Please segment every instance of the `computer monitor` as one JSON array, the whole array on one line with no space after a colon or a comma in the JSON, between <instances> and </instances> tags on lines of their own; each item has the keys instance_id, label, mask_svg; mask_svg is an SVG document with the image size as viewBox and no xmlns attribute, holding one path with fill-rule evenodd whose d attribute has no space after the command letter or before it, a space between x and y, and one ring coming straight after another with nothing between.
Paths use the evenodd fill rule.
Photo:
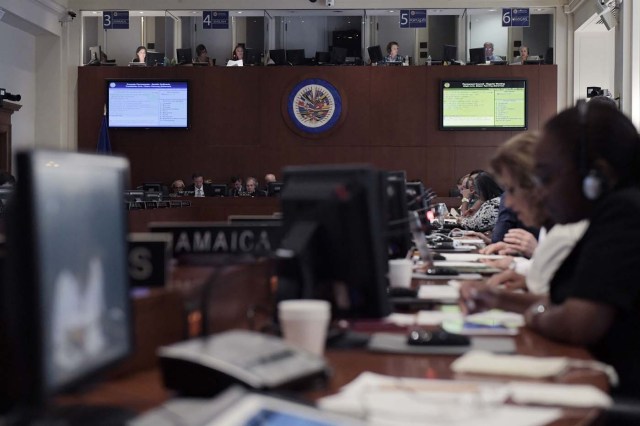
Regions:
<instances>
[{"instance_id":1,"label":"computer monitor","mask_svg":"<svg viewBox=\"0 0 640 426\"><path fill-rule=\"evenodd\" d=\"M331 55L330 59L330 63L335 64L344 64L347 56L348 49L346 48L340 47L336 47L334 46L331 50L330 55Z\"/></svg>"},{"instance_id":2,"label":"computer monitor","mask_svg":"<svg viewBox=\"0 0 640 426\"><path fill-rule=\"evenodd\" d=\"M334 318L377 318L387 316L390 311L386 287L387 260L385 230L385 211L381 173L369 166L357 165L336 165L332 166L309 166L287 167L283 172L285 185L281 194L284 238L278 251L279 261L278 300L301 298L325 299L332 302Z\"/></svg>"},{"instance_id":3,"label":"computer monitor","mask_svg":"<svg viewBox=\"0 0 640 426\"><path fill-rule=\"evenodd\" d=\"M554 62L554 52L553 54L554 49L551 47L549 48L548 48L544 57L544 63L547 64L553 64Z\"/></svg>"},{"instance_id":4,"label":"computer monitor","mask_svg":"<svg viewBox=\"0 0 640 426\"><path fill-rule=\"evenodd\" d=\"M246 48L244 54L244 65L261 65L261 54L263 52L257 49L250 48Z\"/></svg>"},{"instance_id":5,"label":"computer monitor","mask_svg":"<svg viewBox=\"0 0 640 426\"><path fill-rule=\"evenodd\" d=\"M164 57L165 57L164 53L158 52L147 52L146 58L145 63L146 61L147 66L164 66Z\"/></svg>"},{"instance_id":6,"label":"computer monitor","mask_svg":"<svg viewBox=\"0 0 640 426\"><path fill-rule=\"evenodd\" d=\"M89 47L89 55L90 55L88 64L96 64L96 65L100 64L101 60L101 46L91 46L93 47Z\"/></svg>"},{"instance_id":7,"label":"computer monitor","mask_svg":"<svg viewBox=\"0 0 640 426\"><path fill-rule=\"evenodd\" d=\"M276 196L280 195L281 192L283 187L283 183L281 182L268 182L267 185L267 195L270 196Z\"/></svg>"},{"instance_id":8,"label":"computer monitor","mask_svg":"<svg viewBox=\"0 0 640 426\"><path fill-rule=\"evenodd\" d=\"M456 61L457 59L457 46L453 45L449 45L445 44L444 46L443 44L443 61L451 62L452 61Z\"/></svg>"},{"instance_id":9,"label":"computer monitor","mask_svg":"<svg viewBox=\"0 0 640 426\"><path fill-rule=\"evenodd\" d=\"M297 65L304 65L305 61L305 50L303 49L296 49L292 50L286 50L286 58L287 62L294 66Z\"/></svg>"},{"instance_id":10,"label":"computer monitor","mask_svg":"<svg viewBox=\"0 0 640 426\"><path fill-rule=\"evenodd\" d=\"M274 63L276 65L287 65L285 51L284 49L276 49L274 50L270 50L269 53L271 59Z\"/></svg>"},{"instance_id":11,"label":"computer monitor","mask_svg":"<svg viewBox=\"0 0 640 426\"><path fill-rule=\"evenodd\" d=\"M183 64L191 64L193 59L192 52L191 48L184 48L180 49L177 49L176 52L177 63L182 65Z\"/></svg>"},{"instance_id":12,"label":"computer monitor","mask_svg":"<svg viewBox=\"0 0 640 426\"><path fill-rule=\"evenodd\" d=\"M372 46L367 48L369 56L371 63L375 63L380 62L384 60L384 58L381 47L378 45L374 46Z\"/></svg>"},{"instance_id":13,"label":"computer monitor","mask_svg":"<svg viewBox=\"0 0 640 426\"><path fill-rule=\"evenodd\" d=\"M486 59L485 54L485 49L483 48L473 48L469 49L470 64L484 64Z\"/></svg>"},{"instance_id":14,"label":"computer monitor","mask_svg":"<svg viewBox=\"0 0 640 426\"><path fill-rule=\"evenodd\" d=\"M318 65L322 65L330 62L330 54L329 52L318 51L316 54L315 58L316 62Z\"/></svg>"},{"instance_id":15,"label":"computer monitor","mask_svg":"<svg viewBox=\"0 0 640 426\"><path fill-rule=\"evenodd\" d=\"M410 234L408 205L407 204L406 187L405 183L407 174L403 171L391 171L383 175L385 179L383 193L386 198L387 210L387 240L388 254L389 258L405 258L412 245Z\"/></svg>"},{"instance_id":16,"label":"computer monitor","mask_svg":"<svg viewBox=\"0 0 640 426\"><path fill-rule=\"evenodd\" d=\"M209 187L213 195L214 196L218 197L222 197L227 195L227 186L224 184L210 184Z\"/></svg>"},{"instance_id":17,"label":"computer monitor","mask_svg":"<svg viewBox=\"0 0 640 426\"><path fill-rule=\"evenodd\" d=\"M12 407L40 407L54 395L89 379L102 370L132 353L132 324L127 257L127 215L122 203L122 196L128 176L128 160L119 157L61 152L33 151L20 153L16 156L18 177L15 201L8 212L7 241L8 252L7 279L0 288L0 340L0 364L3 370L0 385L0 400Z\"/></svg>"}]
</instances>

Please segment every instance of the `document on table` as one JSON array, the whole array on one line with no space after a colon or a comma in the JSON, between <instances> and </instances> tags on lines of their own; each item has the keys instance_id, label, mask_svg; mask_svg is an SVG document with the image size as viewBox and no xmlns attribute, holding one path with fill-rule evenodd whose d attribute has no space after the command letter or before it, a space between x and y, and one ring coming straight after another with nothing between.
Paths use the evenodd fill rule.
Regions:
<instances>
[{"instance_id":1,"label":"document on table","mask_svg":"<svg viewBox=\"0 0 640 426\"><path fill-rule=\"evenodd\" d=\"M400 378L365 372L343 388L339 393L320 399L317 405L322 409L350 415L366 420L367 424L394 426L398 425L419 424L461 426L527 426L547 424L561 417L561 410L554 408L523 407L503 404L509 396L508 384L489 382L472 382L428 379Z\"/></svg>"}]
</instances>

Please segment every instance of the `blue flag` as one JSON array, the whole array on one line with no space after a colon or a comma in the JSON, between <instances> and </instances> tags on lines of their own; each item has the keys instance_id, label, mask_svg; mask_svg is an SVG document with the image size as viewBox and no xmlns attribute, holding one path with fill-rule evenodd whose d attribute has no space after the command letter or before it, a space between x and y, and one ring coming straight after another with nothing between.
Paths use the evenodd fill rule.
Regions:
<instances>
[{"instance_id":1,"label":"blue flag","mask_svg":"<svg viewBox=\"0 0 640 426\"><path fill-rule=\"evenodd\" d=\"M109 136L106 116L103 116L99 136L97 147L97 153L110 154L112 153L111 146Z\"/></svg>"}]
</instances>

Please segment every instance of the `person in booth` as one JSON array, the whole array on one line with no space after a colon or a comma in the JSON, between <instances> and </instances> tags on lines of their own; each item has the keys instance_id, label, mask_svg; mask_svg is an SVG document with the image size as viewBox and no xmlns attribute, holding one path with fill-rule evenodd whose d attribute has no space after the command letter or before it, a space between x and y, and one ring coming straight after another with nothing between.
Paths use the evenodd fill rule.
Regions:
<instances>
[{"instance_id":1,"label":"person in booth","mask_svg":"<svg viewBox=\"0 0 640 426\"><path fill-rule=\"evenodd\" d=\"M527 60L529 56L528 47L526 46L520 46L519 49L519 55L512 64L517 65L524 64L526 60Z\"/></svg>"},{"instance_id":2,"label":"person in booth","mask_svg":"<svg viewBox=\"0 0 640 426\"><path fill-rule=\"evenodd\" d=\"M400 63L404 62L404 57L399 54L399 45L397 41L392 41L387 44L387 51L388 55L385 58L385 63Z\"/></svg>"},{"instance_id":3,"label":"person in booth","mask_svg":"<svg viewBox=\"0 0 640 426\"><path fill-rule=\"evenodd\" d=\"M640 326L640 287L637 276L640 254L637 245L640 234L640 137L631 120L615 108L605 104L580 101L577 106L565 110L547 122L535 152L534 176L547 213L556 224L568 224L587 219L590 223L583 236L561 264L551 280L548 295L513 294L478 283L462 283L460 305L465 312L473 312L493 307L501 307L524 314L527 326L547 338L575 345L585 346L595 358L614 367L620 383L611 390L616 396L640 398Z\"/></svg>"},{"instance_id":4,"label":"person in booth","mask_svg":"<svg viewBox=\"0 0 640 426\"><path fill-rule=\"evenodd\" d=\"M491 42L485 42L483 46L484 46L485 52L485 61L502 61L502 58L499 56L494 54L494 44Z\"/></svg>"},{"instance_id":5,"label":"person in booth","mask_svg":"<svg viewBox=\"0 0 640 426\"><path fill-rule=\"evenodd\" d=\"M246 187L246 195L253 197L262 197L266 196L266 192L262 190L258 189L258 182L256 178L252 177L247 177L245 185Z\"/></svg>"},{"instance_id":6,"label":"person in booth","mask_svg":"<svg viewBox=\"0 0 640 426\"><path fill-rule=\"evenodd\" d=\"M271 173L267 173L264 178L264 188L262 188L266 191L268 191L268 184L271 182L276 182L276 177L275 175Z\"/></svg>"},{"instance_id":7,"label":"person in booth","mask_svg":"<svg viewBox=\"0 0 640 426\"><path fill-rule=\"evenodd\" d=\"M140 46L136 49L135 56L132 61L133 62L145 63L146 61L146 55L147 51L145 47L144 46Z\"/></svg>"},{"instance_id":8,"label":"person in booth","mask_svg":"<svg viewBox=\"0 0 640 426\"><path fill-rule=\"evenodd\" d=\"M203 44L199 44L196 48L196 57L194 60L195 63L205 63L210 65L211 66L213 64L211 59L209 58L208 53L206 48Z\"/></svg>"},{"instance_id":9,"label":"person in booth","mask_svg":"<svg viewBox=\"0 0 640 426\"><path fill-rule=\"evenodd\" d=\"M244 53L245 49L243 45L238 43L232 52L232 60L236 61L239 60L244 60Z\"/></svg>"},{"instance_id":10,"label":"person in booth","mask_svg":"<svg viewBox=\"0 0 640 426\"><path fill-rule=\"evenodd\" d=\"M187 191L193 191L195 197L206 197L215 196L210 186L204 184L204 179L202 174L195 172L192 176L193 183L186 188Z\"/></svg>"}]
</instances>

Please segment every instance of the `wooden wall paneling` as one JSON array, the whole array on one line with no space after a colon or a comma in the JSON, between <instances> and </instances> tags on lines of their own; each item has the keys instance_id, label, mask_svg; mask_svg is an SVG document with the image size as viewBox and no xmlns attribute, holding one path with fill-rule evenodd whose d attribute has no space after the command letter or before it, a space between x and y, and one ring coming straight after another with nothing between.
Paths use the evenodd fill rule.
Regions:
<instances>
[{"instance_id":1,"label":"wooden wall paneling","mask_svg":"<svg viewBox=\"0 0 640 426\"><path fill-rule=\"evenodd\" d=\"M159 180L168 183L179 177L189 181L193 170L199 170L215 182L226 183L231 175L256 176L260 181L266 172L280 173L283 167L290 164L369 162L386 169L405 168L412 177L428 182L438 193L446 193L454 180L472 168L485 167L494 149L517 132L507 131L439 131L439 83L442 78L490 78L523 77L529 79L529 124L532 129L540 129L543 120L556 113L557 66L535 66L505 67L440 66L420 67L247 67L242 69L186 67L148 68L110 67L80 67L78 82L78 150L95 151L105 93L104 78L183 78L192 81L192 128L188 131L112 130L110 134L114 151L126 155L131 161L133 185L138 185L144 181ZM306 78L324 78L338 88L346 102L346 118L331 134L317 138L305 138L290 129L283 114L283 99L294 85Z\"/></svg>"}]
</instances>

